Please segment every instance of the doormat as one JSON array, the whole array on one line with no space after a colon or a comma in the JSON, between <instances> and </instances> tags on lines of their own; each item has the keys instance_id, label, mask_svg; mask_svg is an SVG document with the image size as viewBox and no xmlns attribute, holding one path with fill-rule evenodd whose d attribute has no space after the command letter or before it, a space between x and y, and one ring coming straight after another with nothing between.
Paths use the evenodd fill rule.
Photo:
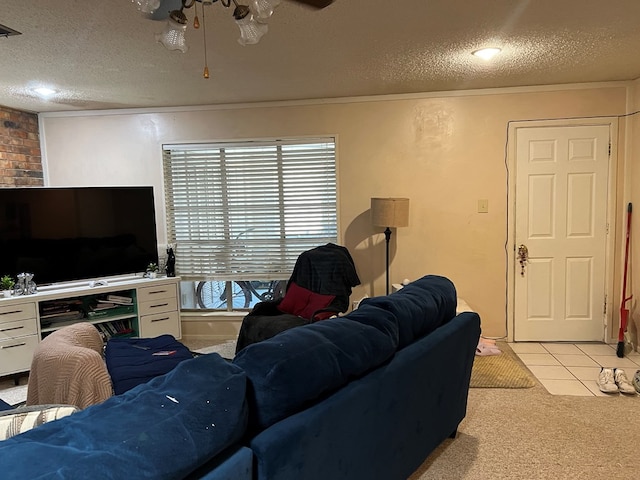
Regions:
<instances>
[{"instance_id":1,"label":"doormat","mask_svg":"<svg viewBox=\"0 0 640 480\"><path fill-rule=\"evenodd\" d=\"M475 355L472 371L470 388L530 388L536 385L536 381L528 370L509 346L503 342L499 342L497 346L503 352L499 355L479 356Z\"/></svg>"}]
</instances>

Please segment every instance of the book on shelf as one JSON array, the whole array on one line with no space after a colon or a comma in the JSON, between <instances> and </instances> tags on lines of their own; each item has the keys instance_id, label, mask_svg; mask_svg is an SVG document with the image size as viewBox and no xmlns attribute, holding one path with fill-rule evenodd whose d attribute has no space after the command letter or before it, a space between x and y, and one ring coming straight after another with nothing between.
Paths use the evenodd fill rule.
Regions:
<instances>
[{"instance_id":1,"label":"book on shelf","mask_svg":"<svg viewBox=\"0 0 640 480\"><path fill-rule=\"evenodd\" d=\"M104 339L108 340L115 337L122 336L130 336L136 333L127 322L117 321L112 322L107 322L94 324Z\"/></svg>"},{"instance_id":2,"label":"book on shelf","mask_svg":"<svg viewBox=\"0 0 640 480\"><path fill-rule=\"evenodd\" d=\"M66 310L65 311L55 312L43 314L41 314L40 318L42 319L55 318L61 317L72 316L82 312Z\"/></svg>"},{"instance_id":3,"label":"book on shelf","mask_svg":"<svg viewBox=\"0 0 640 480\"><path fill-rule=\"evenodd\" d=\"M103 324L109 332L111 335L115 335L117 332L116 328L115 327L111 322L106 322L108 323Z\"/></svg>"},{"instance_id":4,"label":"book on shelf","mask_svg":"<svg viewBox=\"0 0 640 480\"><path fill-rule=\"evenodd\" d=\"M85 318L83 312L79 311L72 311L58 314L53 314L42 316L40 318L40 322L43 327L55 326L60 325L66 323L75 323L75 321Z\"/></svg>"},{"instance_id":5,"label":"book on shelf","mask_svg":"<svg viewBox=\"0 0 640 480\"><path fill-rule=\"evenodd\" d=\"M110 337L111 339L111 334L107 331L106 327L102 324L95 324L96 329L98 330L102 337L104 341L107 341Z\"/></svg>"},{"instance_id":6,"label":"book on shelf","mask_svg":"<svg viewBox=\"0 0 640 480\"><path fill-rule=\"evenodd\" d=\"M134 305L117 305L114 307L109 308L93 309L87 312L87 316L90 318L108 317L110 316L125 315L129 314L134 313Z\"/></svg>"},{"instance_id":7,"label":"book on shelf","mask_svg":"<svg viewBox=\"0 0 640 480\"><path fill-rule=\"evenodd\" d=\"M98 300L98 302L94 307L93 305L92 310L96 311L97 310L102 310L114 308L120 305L112 302L110 302L103 300Z\"/></svg>"},{"instance_id":8,"label":"book on shelf","mask_svg":"<svg viewBox=\"0 0 640 480\"><path fill-rule=\"evenodd\" d=\"M44 302L40 305L41 309L45 310L50 309L55 309L63 307L78 306L82 306L82 301L78 299L64 299L62 300L51 300Z\"/></svg>"},{"instance_id":9,"label":"book on shelf","mask_svg":"<svg viewBox=\"0 0 640 480\"><path fill-rule=\"evenodd\" d=\"M133 304L133 298L131 297L124 296L120 295L111 294L107 295L106 300L109 302L115 303L123 305L129 305Z\"/></svg>"},{"instance_id":10,"label":"book on shelf","mask_svg":"<svg viewBox=\"0 0 640 480\"><path fill-rule=\"evenodd\" d=\"M130 321L126 321L120 320L122 321L118 321L114 322L114 326L116 330L116 334L119 335L129 334L133 332Z\"/></svg>"},{"instance_id":11,"label":"book on shelf","mask_svg":"<svg viewBox=\"0 0 640 480\"><path fill-rule=\"evenodd\" d=\"M41 327L51 330L51 331L59 329L66 326L76 324L80 319L77 318L73 319L56 320L55 322L41 322Z\"/></svg>"},{"instance_id":12,"label":"book on shelf","mask_svg":"<svg viewBox=\"0 0 640 480\"><path fill-rule=\"evenodd\" d=\"M62 316L68 313L80 311L82 310L82 302L74 300L52 300L40 304L40 314L41 318L47 318L55 316Z\"/></svg>"}]
</instances>

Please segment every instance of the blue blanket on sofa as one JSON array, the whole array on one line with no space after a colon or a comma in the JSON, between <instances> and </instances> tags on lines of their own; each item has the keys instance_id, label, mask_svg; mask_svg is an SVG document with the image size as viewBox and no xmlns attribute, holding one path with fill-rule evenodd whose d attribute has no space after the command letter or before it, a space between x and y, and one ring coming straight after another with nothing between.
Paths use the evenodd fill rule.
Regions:
<instances>
[{"instance_id":1,"label":"blue blanket on sofa","mask_svg":"<svg viewBox=\"0 0 640 480\"><path fill-rule=\"evenodd\" d=\"M171 372L70 416L43 425L0 443L0 466L2 480L66 479L91 480L151 479L156 480L183 478L193 470L240 440L247 426L246 377L240 368L224 360L216 353L181 362Z\"/></svg>"}]
</instances>

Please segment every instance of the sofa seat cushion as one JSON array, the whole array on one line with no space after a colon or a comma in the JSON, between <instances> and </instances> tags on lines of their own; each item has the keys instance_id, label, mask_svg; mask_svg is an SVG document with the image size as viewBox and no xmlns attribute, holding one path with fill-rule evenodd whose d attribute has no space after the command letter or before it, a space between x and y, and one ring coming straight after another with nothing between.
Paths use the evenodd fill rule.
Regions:
<instances>
[{"instance_id":1,"label":"sofa seat cushion","mask_svg":"<svg viewBox=\"0 0 640 480\"><path fill-rule=\"evenodd\" d=\"M238 352L233 362L245 371L249 380L250 429L260 430L304 408L325 394L338 388L383 363L395 353L396 345L393 336L375 327L339 318L333 318L288 330L261 342L250 345Z\"/></svg>"},{"instance_id":2,"label":"sofa seat cushion","mask_svg":"<svg viewBox=\"0 0 640 480\"><path fill-rule=\"evenodd\" d=\"M1 473L3 480L45 478L84 479L149 479L160 480L181 478L239 441L245 432L247 423L246 377L242 370L214 353L184 361L167 374L157 377L122 394L69 416L43 425L0 443L0 465L12 465Z\"/></svg>"},{"instance_id":3,"label":"sofa seat cushion","mask_svg":"<svg viewBox=\"0 0 640 480\"><path fill-rule=\"evenodd\" d=\"M187 347L170 335L166 334L151 338L112 338L107 343L105 351L105 357L107 368L112 380L115 395L121 394L140 384L160 375L166 374L182 361L192 358L193 356Z\"/></svg>"},{"instance_id":4,"label":"sofa seat cushion","mask_svg":"<svg viewBox=\"0 0 640 480\"><path fill-rule=\"evenodd\" d=\"M9 410L13 408L13 406L5 402L4 400L0 399L0 412L7 410Z\"/></svg>"},{"instance_id":5,"label":"sofa seat cushion","mask_svg":"<svg viewBox=\"0 0 640 480\"><path fill-rule=\"evenodd\" d=\"M375 306L394 313L398 320L399 334L399 349L407 346L452 319L456 313L456 290L454 284L445 277L434 275L427 275L407 285L390 295L363 299L360 304L360 308L365 305Z\"/></svg>"}]
</instances>

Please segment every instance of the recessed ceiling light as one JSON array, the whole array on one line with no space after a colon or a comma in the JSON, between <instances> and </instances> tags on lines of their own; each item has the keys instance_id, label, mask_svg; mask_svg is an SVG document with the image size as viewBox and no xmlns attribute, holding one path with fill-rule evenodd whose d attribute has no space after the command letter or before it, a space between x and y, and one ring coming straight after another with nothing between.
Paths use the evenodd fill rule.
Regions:
<instances>
[{"instance_id":1,"label":"recessed ceiling light","mask_svg":"<svg viewBox=\"0 0 640 480\"><path fill-rule=\"evenodd\" d=\"M46 98L51 96L58 92L57 91L53 89L46 87L37 87L39 88L34 88L33 91L40 96Z\"/></svg>"},{"instance_id":2,"label":"recessed ceiling light","mask_svg":"<svg viewBox=\"0 0 640 480\"><path fill-rule=\"evenodd\" d=\"M485 60L489 60L491 59L496 55L501 52L501 48L483 48L485 49L480 49L473 52L472 53L473 55L481 58Z\"/></svg>"}]
</instances>

